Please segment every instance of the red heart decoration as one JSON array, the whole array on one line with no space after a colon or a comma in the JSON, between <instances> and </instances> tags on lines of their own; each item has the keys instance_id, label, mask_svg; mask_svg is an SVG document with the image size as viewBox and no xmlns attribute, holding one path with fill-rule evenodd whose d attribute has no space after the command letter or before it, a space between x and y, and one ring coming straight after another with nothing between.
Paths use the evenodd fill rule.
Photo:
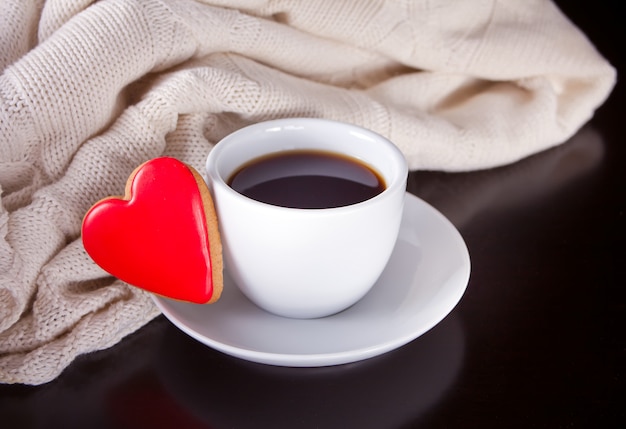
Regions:
<instances>
[{"instance_id":1,"label":"red heart decoration","mask_svg":"<svg viewBox=\"0 0 626 429\"><path fill-rule=\"evenodd\" d=\"M173 158L164 157L154 159L143 164L135 170L128 180L125 197L110 197L96 203L85 215L82 226L82 238L85 249L92 259L107 272L132 285L160 295L179 300L197 303L211 303L218 299L222 289L222 265L221 246L214 206L207 187L200 175L191 167Z\"/></svg>"}]
</instances>

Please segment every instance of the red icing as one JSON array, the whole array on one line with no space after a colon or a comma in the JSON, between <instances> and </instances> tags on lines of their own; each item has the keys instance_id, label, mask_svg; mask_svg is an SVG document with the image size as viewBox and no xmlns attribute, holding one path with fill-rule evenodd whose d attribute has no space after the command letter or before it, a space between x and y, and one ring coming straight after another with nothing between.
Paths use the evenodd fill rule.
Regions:
<instances>
[{"instance_id":1,"label":"red icing","mask_svg":"<svg viewBox=\"0 0 626 429\"><path fill-rule=\"evenodd\" d=\"M210 245L205 216L202 196L192 171L185 164L172 158L156 158L140 166L127 189L127 195L123 198L107 198L95 204L84 217L82 229L82 237L85 249L95 262L112 275L130 284L154 293L176 299L198 303L206 303L212 298L214 288L211 271Z\"/></svg>"}]
</instances>

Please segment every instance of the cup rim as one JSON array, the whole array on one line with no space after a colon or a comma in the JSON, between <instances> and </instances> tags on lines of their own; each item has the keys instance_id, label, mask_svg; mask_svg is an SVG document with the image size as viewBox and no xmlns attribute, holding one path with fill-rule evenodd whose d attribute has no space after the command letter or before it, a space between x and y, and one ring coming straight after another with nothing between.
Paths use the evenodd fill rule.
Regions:
<instances>
[{"instance_id":1,"label":"cup rim","mask_svg":"<svg viewBox=\"0 0 626 429\"><path fill-rule=\"evenodd\" d=\"M210 187L218 186L226 191L231 196L246 202L282 212L315 213L335 213L343 211L351 211L376 202L396 192L401 188L403 193L406 188L406 180L408 173L408 164L404 155L396 145L385 137L373 131L358 125L340 121L320 118L291 117L258 122L243 127L223 137L210 151L205 164L205 180ZM220 172L216 162L228 143L242 135L257 130L295 125L296 123L308 125L315 124L323 124L347 127L368 137L375 139L384 143L398 170L390 182L375 164L366 163L384 177L387 183L384 190L378 194L364 201L343 206L326 208L297 208L280 206L256 200L242 194L230 187ZM319 149L321 150L349 156L358 160L360 158L335 149L331 148ZM249 161L268 154L281 152L276 151L254 156L238 165L242 165Z\"/></svg>"}]
</instances>

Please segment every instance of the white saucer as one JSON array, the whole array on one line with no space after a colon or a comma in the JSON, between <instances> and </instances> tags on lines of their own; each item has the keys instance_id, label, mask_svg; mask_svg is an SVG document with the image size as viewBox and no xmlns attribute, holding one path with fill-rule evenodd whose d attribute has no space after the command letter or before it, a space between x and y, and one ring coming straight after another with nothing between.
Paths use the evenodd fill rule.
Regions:
<instances>
[{"instance_id":1,"label":"white saucer","mask_svg":"<svg viewBox=\"0 0 626 429\"><path fill-rule=\"evenodd\" d=\"M275 365L301 367L325 366L352 362L376 356L397 348L415 339L439 323L459 302L467 286L470 273L470 262L468 250L459 232L442 214L422 200L407 193L399 238L388 265L378 281L367 295L355 305L335 315L318 319L290 319L274 315L258 308L243 296L226 272L222 296L216 304L202 305L180 302L153 295L155 302L166 317L181 330L202 343L230 355L256 362Z\"/></svg>"}]
</instances>

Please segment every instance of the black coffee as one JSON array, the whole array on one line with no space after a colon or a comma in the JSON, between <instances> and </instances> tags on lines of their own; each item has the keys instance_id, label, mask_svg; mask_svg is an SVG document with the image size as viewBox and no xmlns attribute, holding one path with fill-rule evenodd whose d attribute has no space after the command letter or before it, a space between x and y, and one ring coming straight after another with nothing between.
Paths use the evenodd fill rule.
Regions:
<instances>
[{"instance_id":1,"label":"black coffee","mask_svg":"<svg viewBox=\"0 0 626 429\"><path fill-rule=\"evenodd\" d=\"M228 184L238 192L253 199L274 205L295 208L330 208L344 206L364 201L382 192L385 188L384 179L370 167L356 159L331 152L307 150L295 150L264 156L251 161L241 167L230 177Z\"/></svg>"}]
</instances>

